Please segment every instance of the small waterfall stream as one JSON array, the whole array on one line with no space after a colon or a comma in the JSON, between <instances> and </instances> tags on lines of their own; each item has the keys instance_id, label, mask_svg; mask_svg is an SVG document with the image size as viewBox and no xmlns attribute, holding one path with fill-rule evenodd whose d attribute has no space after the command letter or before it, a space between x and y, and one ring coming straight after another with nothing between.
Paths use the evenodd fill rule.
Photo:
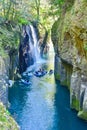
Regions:
<instances>
[{"instance_id":1,"label":"small waterfall stream","mask_svg":"<svg viewBox=\"0 0 87 130\"><path fill-rule=\"evenodd\" d=\"M26 26L26 31L29 37L29 41L30 51L33 58L35 57L33 49L34 47L33 48L34 44L33 41L32 34L30 26ZM35 60L34 59L34 61L35 61Z\"/></svg>"},{"instance_id":2,"label":"small waterfall stream","mask_svg":"<svg viewBox=\"0 0 87 130\"><path fill-rule=\"evenodd\" d=\"M33 64L38 62L39 60L40 62L40 52L38 42L39 40L37 35L38 31L36 31L36 27L35 27L32 25L25 25L27 26L23 26L23 41L22 39L20 44L19 51L19 72L22 73L25 71L26 71L27 67L29 67L30 65L34 65Z\"/></svg>"},{"instance_id":3,"label":"small waterfall stream","mask_svg":"<svg viewBox=\"0 0 87 130\"><path fill-rule=\"evenodd\" d=\"M34 42L33 53L35 56L34 61L36 62L40 60L40 52L38 44L38 39L36 33L37 33L32 25L30 25L31 30L32 34L33 42Z\"/></svg>"}]
</instances>

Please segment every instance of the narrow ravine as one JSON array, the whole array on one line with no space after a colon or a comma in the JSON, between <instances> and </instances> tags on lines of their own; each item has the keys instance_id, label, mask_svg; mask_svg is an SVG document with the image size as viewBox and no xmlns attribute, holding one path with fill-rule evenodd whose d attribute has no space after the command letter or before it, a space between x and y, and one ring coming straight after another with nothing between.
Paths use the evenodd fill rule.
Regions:
<instances>
[{"instance_id":1,"label":"narrow ravine","mask_svg":"<svg viewBox=\"0 0 87 130\"><path fill-rule=\"evenodd\" d=\"M52 74L53 75L46 74L45 76L40 78L33 76L29 78L32 83L32 85L28 88L26 90L26 86L24 86L19 82L15 82L14 86L11 88L9 88L9 98L10 106L9 110L12 115L20 126L20 130L87 130L87 123L81 120L76 116L76 112L72 111L69 106L69 93L66 87L62 87L58 81L55 81L54 75ZM38 68L42 67L49 71L49 70L54 68L52 54L50 56L51 58L47 60L40 63L36 64L32 68L33 71L37 69Z\"/></svg>"}]
</instances>

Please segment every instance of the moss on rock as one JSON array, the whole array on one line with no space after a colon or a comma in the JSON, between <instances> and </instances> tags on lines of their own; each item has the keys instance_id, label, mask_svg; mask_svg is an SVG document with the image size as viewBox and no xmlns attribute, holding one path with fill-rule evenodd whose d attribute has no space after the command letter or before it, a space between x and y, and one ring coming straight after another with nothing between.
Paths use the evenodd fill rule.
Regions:
<instances>
[{"instance_id":1,"label":"moss on rock","mask_svg":"<svg viewBox=\"0 0 87 130\"><path fill-rule=\"evenodd\" d=\"M84 111L80 111L79 110L78 115L79 118L87 120L87 110L86 112Z\"/></svg>"},{"instance_id":2,"label":"moss on rock","mask_svg":"<svg viewBox=\"0 0 87 130\"><path fill-rule=\"evenodd\" d=\"M55 73L55 78L56 80L60 80L60 75Z\"/></svg>"},{"instance_id":3,"label":"moss on rock","mask_svg":"<svg viewBox=\"0 0 87 130\"><path fill-rule=\"evenodd\" d=\"M10 116L10 114L6 109L4 105L0 102L0 130L19 130L19 128L17 124L14 119Z\"/></svg>"},{"instance_id":4,"label":"moss on rock","mask_svg":"<svg viewBox=\"0 0 87 130\"><path fill-rule=\"evenodd\" d=\"M70 91L70 81L67 81L67 79L63 81L62 80L61 85L66 86L67 86L67 87Z\"/></svg>"},{"instance_id":5,"label":"moss on rock","mask_svg":"<svg viewBox=\"0 0 87 130\"><path fill-rule=\"evenodd\" d=\"M72 109L74 109L78 111L79 111L79 108L80 104L79 100L75 99L77 98L72 97L72 103L70 104Z\"/></svg>"}]
</instances>

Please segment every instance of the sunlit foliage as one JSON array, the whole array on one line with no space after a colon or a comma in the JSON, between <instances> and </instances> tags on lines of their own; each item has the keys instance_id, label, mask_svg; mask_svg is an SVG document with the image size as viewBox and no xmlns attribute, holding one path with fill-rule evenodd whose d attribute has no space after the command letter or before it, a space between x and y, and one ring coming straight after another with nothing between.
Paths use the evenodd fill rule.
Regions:
<instances>
[{"instance_id":1,"label":"sunlit foliage","mask_svg":"<svg viewBox=\"0 0 87 130\"><path fill-rule=\"evenodd\" d=\"M3 47L6 51L6 49L11 48L9 49L18 48L18 47L20 36L20 35L23 23L24 25L28 24L32 21L36 21L40 26L43 31L43 29L49 32L54 21L58 18L60 10L64 0L0 0L0 51Z\"/></svg>"}]
</instances>

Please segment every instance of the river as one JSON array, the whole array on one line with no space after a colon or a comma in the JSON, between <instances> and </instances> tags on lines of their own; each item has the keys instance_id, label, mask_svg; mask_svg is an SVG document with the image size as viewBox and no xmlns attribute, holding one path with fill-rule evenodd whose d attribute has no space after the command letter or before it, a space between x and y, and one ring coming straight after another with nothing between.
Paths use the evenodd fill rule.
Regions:
<instances>
[{"instance_id":1,"label":"river","mask_svg":"<svg viewBox=\"0 0 87 130\"><path fill-rule=\"evenodd\" d=\"M9 99L10 105L9 110L12 115L19 125L20 126L20 130L87 130L87 122L82 120L77 117L77 112L70 109L70 105L69 100L70 100L68 88L61 86L59 81L55 81L54 74L51 75L47 74L46 75L40 78L33 75L33 76L27 78L32 82L32 83L33 84L26 88L26 86L25 86L18 81L15 82L13 86L14 87L9 88ZM49 70L54 68L53 57L52 53L50 56L51 58L42 62L35 64L32 68L31 66L32 70L33 71L41 67L42 67L49 71Z\"/></svg>"}]
</instances>

